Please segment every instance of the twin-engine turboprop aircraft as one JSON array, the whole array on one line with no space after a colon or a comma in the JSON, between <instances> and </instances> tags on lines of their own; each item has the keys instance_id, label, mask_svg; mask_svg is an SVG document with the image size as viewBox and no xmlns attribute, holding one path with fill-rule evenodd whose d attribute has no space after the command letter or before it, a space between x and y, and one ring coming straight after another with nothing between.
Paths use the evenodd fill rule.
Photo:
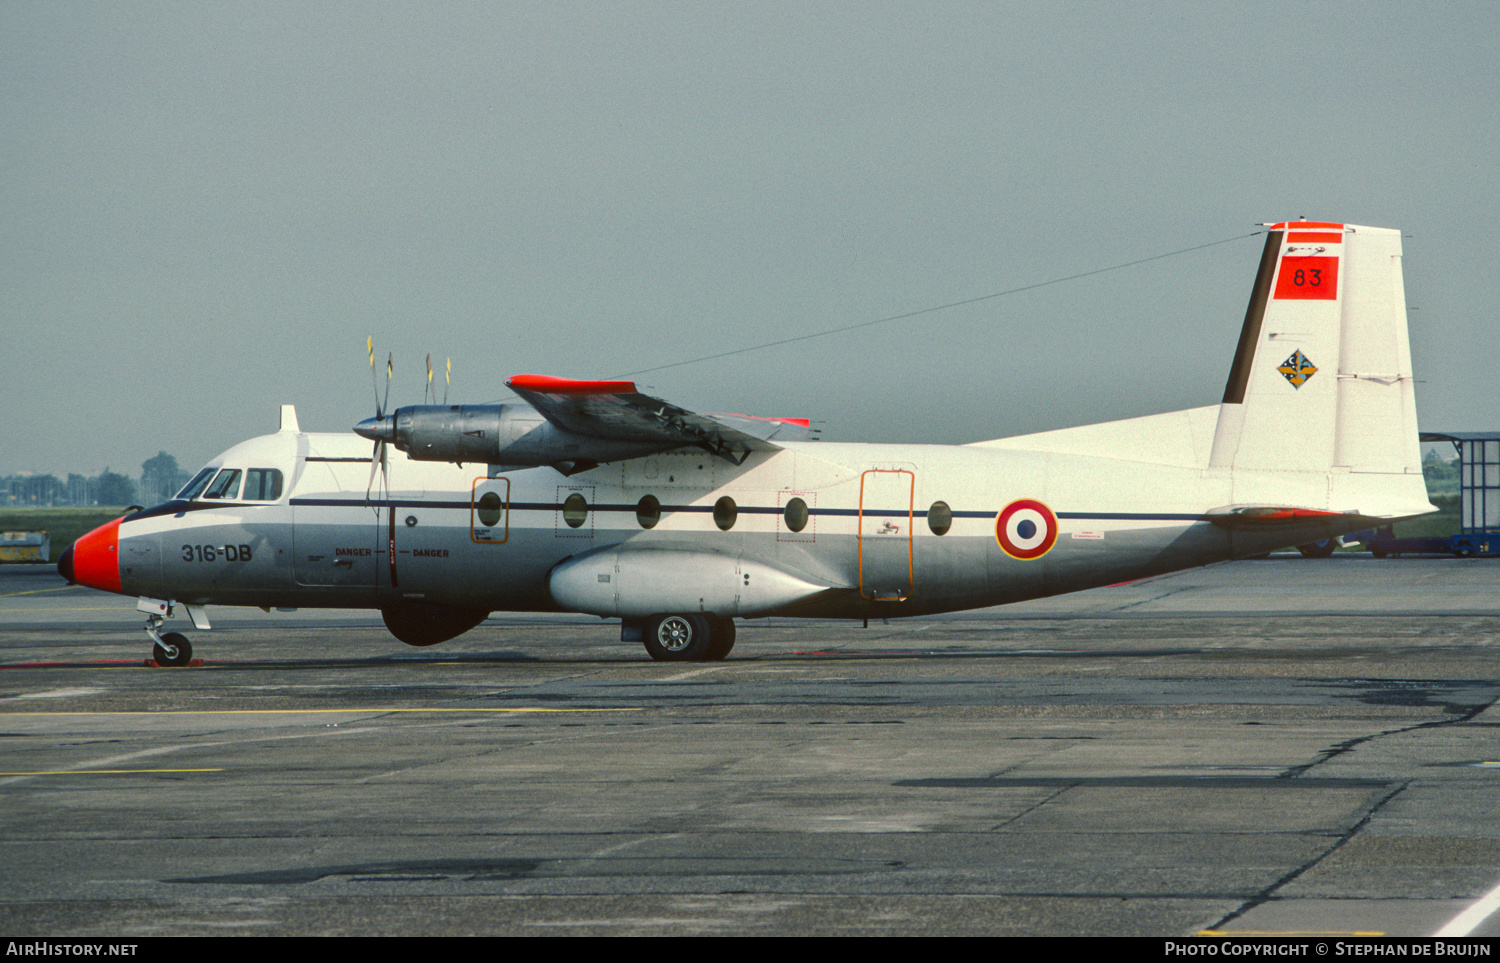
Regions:
<instances>
[{"instance_id":1,"label":"twin-engine turboprop aircraft","mask_svg":"<svg viewBox=\"0 0 1500 963\"><path fill-rule=\"evenodd\" d=\"M734 645L735 621L772 615L835 618L897 617L981 607L1094 587L1319 540L1430 511L1420 465L1398 231L1301 220L1271 224L1222 403L1190 410L958 446L838 444L811 441L806 421L695 414L637 392L633 383L518 376L506 382L527 404L410 406L361 422L351 434L306 433L286 405L280 430L224 451L167 503L127 515L79 538L58 565L68 580L139 598L158 665L187 664L188 639L158 629L179 605L205 630L207 605L376 608L395 637L414 646L442 642L475 627L492 611L569 611L622 620L622 638L642 641L654 660L722 660Z\"/></svg>"}]
</instances>

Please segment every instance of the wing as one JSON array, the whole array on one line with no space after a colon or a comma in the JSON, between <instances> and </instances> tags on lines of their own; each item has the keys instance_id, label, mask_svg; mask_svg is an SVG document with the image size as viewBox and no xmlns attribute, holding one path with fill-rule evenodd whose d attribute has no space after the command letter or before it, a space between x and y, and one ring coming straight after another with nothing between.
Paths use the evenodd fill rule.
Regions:
<instances>
[{"instance_id":1,"label":"wing","mask_svg":"<svg viewBox=\"0 0 1500 963\"><path fill-rule=\"evenodd\" d=\"M505 383L551 423L568 432L599 439L657 444L673 447L700 447L735 464L740 464L754 451L779 450L778 441L807 440L814 432L807 419L771 418L724 414L710 415L698 414L638 392L633 381L584 381L537 375L517 375Z\"/></svg>"}]
</instances>

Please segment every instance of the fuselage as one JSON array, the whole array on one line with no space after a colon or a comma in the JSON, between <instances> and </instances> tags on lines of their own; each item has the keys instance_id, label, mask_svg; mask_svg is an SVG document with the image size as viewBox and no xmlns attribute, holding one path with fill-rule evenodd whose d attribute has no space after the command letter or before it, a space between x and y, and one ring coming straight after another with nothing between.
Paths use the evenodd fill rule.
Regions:
<instances>
[{"instance_id":1,"label":"fuselage","mask_svg":"<svg viewBox=\"0 0 1500 963\"><path fill-rule=\"evenodd\" d=\"M715 584L701 609L727 616L896 617L980 607L1097 586L1270 550L1328 533L1328 526L1235 533L1210 523L1205 513L1232 500L1228 473L1108 458L972 446L789 443L777 451L755 453L740 466L693 450L636 458L566 477L548 467L492 474L486 467L412 461L398 454L372 480L369 443L353 435L288 432L250 439L213 460L197 495L134 513L118 522L118 583L110 585L80 571L80 580L99 588L193 605L383 608L411 600L485 611L562 609L549 580L561 564L613 549L638 564L612 566L622 592L640 561L671 560L656 579L691 583L723 559L724 579L745 580L746 600ZM748 602L751 571L819 589ZM1018 502L1041 505L1008 521L1003 513ZM223 469L242 473L225 488Z\"/></svg>"}]
</instances>

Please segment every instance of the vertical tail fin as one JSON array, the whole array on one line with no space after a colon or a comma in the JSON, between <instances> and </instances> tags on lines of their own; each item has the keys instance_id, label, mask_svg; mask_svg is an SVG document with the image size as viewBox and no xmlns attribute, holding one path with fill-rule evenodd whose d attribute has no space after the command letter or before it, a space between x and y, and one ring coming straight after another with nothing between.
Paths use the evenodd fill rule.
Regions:
<instances>
[{"instance_id":1,"label":"vertical tail fin","mask_svg":"<svg viewBox=\"0 0 1500 963\"><path fill-rule=\"evenodd\" d=\"M1236 502L1254 502L1270 480L1259 473L1275 473L1278 485L1294 484L1314 506L1386 516L1428 511L1421 471L1398 231L1333 223L1297 221L1266 225L1270 230L1218 418L1209 467L1232 470Z\"/></svg>"}]
</instances>

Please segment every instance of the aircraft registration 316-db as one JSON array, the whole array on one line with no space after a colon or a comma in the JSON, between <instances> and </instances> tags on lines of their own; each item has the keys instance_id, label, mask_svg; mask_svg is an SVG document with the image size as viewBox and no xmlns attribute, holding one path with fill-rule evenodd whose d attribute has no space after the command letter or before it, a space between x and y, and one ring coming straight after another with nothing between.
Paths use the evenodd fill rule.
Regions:
<instances>
[{"instance_id":1,"label":"aircraft registration 316-db","mask_svg":"<svg viewBox=\"0 0 1500 963\"><path fill-rule=\"evenodd\" d=\"M192 649L184 636L159 630L179 606L201 630L210 627L204 606L378 608L394 637L419 647L452 639L497 611L567 611L620 619L624 639L642 641L652 659L723 660L735 642L735 620L763 617L888 618L982 607L1094 587L1324 539L1430 511L1420 464L1398 231L1335 223L1271 223L1222 401L1215 406L956 446L822 443L812 439L807 420L697 414L637 392L633 383L519 375L506 382L526 404L408 406L364 420L350 434L302 433L291 405L282 407L281 431L238 444L210 462L170 501L114 520L77 540L58 565L69 581L139 598L159 665L186 665Z\"/></svg>"}]
</instances>

